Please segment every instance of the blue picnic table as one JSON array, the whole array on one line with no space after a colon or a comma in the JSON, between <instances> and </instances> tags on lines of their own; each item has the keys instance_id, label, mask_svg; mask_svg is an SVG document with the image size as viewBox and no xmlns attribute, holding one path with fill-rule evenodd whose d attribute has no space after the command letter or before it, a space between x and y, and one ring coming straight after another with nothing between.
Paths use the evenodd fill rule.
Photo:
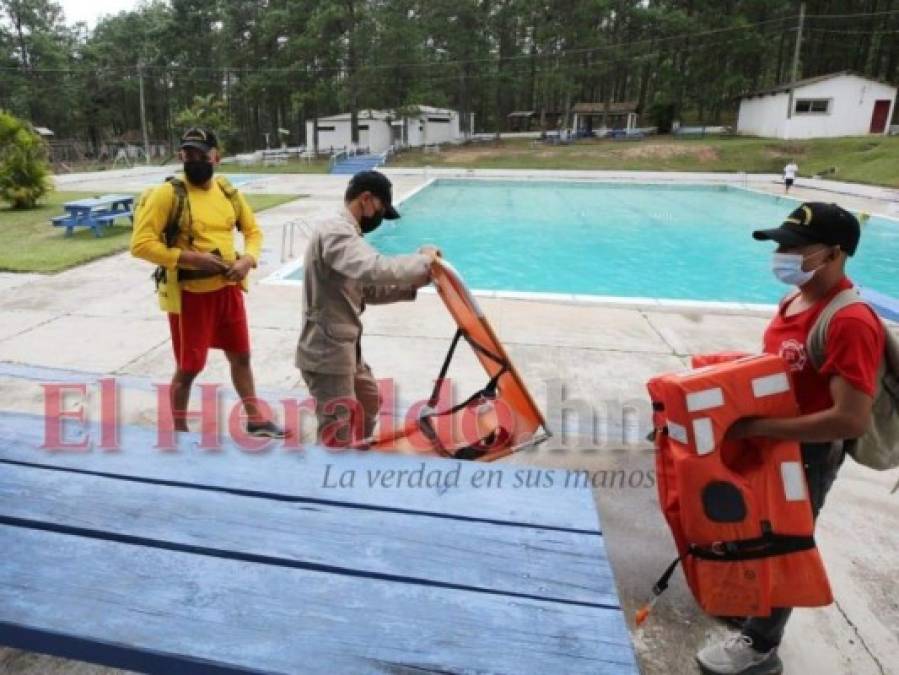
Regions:
<instances>
[{"instance_id":1,"label":"blue picnic table","mask_svg":"<svg viewBox=\"0 0 899 675\"><path fill-rule=\"evenodd\" d=\"M590 490L546 484L525 488L527 467L367 453L332 453L324 450L243 452L228 440L214 453L197 447L198 434L182 434L178 451L157 451L155 430L123 425L120 451L50 452L40 449L44 432L43 417L0 412L0 551L0 644L142 672L171 673L345 673L425 672L637 674L637 667ZM476 480L478 472L493 472L489 485Z\"/></svg>"},{"instance_id":2,"label":"blue picnic table","mask_svg":"<svg viewBox=\"0 0 899 675\"><path fill-rule=\"evenodd\" d=\"M82 226L90 227L96 237L101 236L103 228L111 226L117 218L130 218L133 224L133 196L120 194L109 194L103 196L72 201L64 204L66 214L52 218L52 225L66 228L66 236L71 236L75 227Z\"/></svg>"}]
</instances>

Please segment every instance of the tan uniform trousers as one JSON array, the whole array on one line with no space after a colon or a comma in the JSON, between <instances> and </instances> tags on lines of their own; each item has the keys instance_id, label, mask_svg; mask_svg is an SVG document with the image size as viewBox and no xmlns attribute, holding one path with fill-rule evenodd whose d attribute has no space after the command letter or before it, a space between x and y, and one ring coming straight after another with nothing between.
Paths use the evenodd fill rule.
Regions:
<instances>
[{"instance_id":1,"label":"tan uniform trousers","mask_svg":"<svg viewBox=\"0 0 899 675\"><path fill-rule=\"evenodd\" d=\"M373 432L377 422L381 401L377 383L371 370L367 364L360 362L360 366L352 374L332 374L305 370L301 370L302 376L311 394L316 400L317 436L318 442L329 447L345 447L369 437Z\"/></svg>"}]
</instances>

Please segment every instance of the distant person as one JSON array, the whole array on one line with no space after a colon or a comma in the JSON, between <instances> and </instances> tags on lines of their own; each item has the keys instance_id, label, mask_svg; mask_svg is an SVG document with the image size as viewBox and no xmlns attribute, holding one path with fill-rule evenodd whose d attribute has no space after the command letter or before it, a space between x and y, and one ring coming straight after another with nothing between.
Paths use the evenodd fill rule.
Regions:
<instances>
[{"instance_id":1,"label":"distant person","mask_svg":"<svg viewBox=\"0 0 899 675\"><path fill-rule=\"evenodd\" d=\"M364 171L354 175L345 191L343 206L337 214L318 228L309 241L304 260L303 316L301 333L296 350L296 365L316 402L317 438L325 446L345 447L372 435L381 405L377 382L363 358L361 345L362 329L361 315L366 305L415 300L418 288L429 283L431 261L441 253L434 247L422 247L418 253L390 257L382 255L362 238L380 226L382 220L400 218L392 203L392 186L387 177L376 171Z\"/></svg>"},{"instance_id":2,"label":"distant person","mask_svg":"<svg viewBox=\"0 0 899 675\"><path fill-rule=\"evenodd\" d=\"M799 169L798 165L796 164L794 160L791 160L784 168L783 172L784 176L785 194L787 194L794 183Z\"/></svg>"}]
</instances>

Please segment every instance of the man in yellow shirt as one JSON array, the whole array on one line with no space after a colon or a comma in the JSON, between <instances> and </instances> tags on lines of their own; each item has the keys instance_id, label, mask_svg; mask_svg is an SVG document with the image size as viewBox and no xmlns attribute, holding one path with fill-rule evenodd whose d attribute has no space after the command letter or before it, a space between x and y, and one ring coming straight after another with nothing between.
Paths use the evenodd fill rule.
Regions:
<instances>
[{"instance_id":1,"label":"man in yellow shirt","mask_svg":"<svg viewBox=\"0 0 899 675\"><path fill-rule=\"evenodd\" d=\"M257 265L263 237L254 215L243 197L223 180L213 178L214 168L219 162L217 138L212 131L192 127L182 137L179 155L184 167L184 177L169 181L150 192L138 208L131 245L131 254L164 268L163 288L168 297L167 309L177 369L172 381L171 406L176 431L187 431L187 410L192 382L205 366L208 349L215 348L223 350L230 364L233 384L242 400L248 417L247 432L254 436L284 438L286 432L259 413L250 361L249 331L241 289L250 270ZM235 226L242 232L246 249L242 255L236 251L234 241ZM166 238L166 228L179 214L177 236ZM179 190L183 190L183 207L178 215Z\"/></svg>"}]
</instances>

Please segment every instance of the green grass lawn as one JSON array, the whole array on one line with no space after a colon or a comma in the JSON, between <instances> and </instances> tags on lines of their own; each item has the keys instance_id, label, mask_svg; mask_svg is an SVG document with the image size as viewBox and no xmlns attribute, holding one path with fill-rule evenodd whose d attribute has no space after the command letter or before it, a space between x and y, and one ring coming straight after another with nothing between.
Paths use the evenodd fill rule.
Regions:
<instances>
[{"instance_id":1,"label":"green grass lawn","mask_svg":"<svg viewBox=\"0 0 899 675\"><path fill-rule=\"evenodd\" d=\"M439 153L405 152L390 160L390 166L417 166L506 169L573 169L726 172L779 173L790 158L795 159L800 168L800 175L808 177L834 167L837 171L829 176L838 180L899 187L899 137L876 136L798 141L737 137L680 138L661 136L632 141L586 140L565 146L552 146L525 140L511 140L446 148Z\"/></svg>"},{"instance_id":2,"label":"green grass lawn","mask_svg":"<svg viewBox=\"0 0 899 675\"><path fill-rule=\"evenodd\" d=\"M96 238L90 228L76 228L72 237L65 237L65 228L51 226L50 218L64 214L63 204L70 201L95 196L95 192L52 192L43 199L38 207L28 210L15 210L0 207L0 271L55 273L107 255L117 253L128 248L132 231L129 220L117 221L121 223L105 230L102 237ZM297 199L298 195L245 194L249 203L256 212Z\"/></svg>"}]
</instances>

